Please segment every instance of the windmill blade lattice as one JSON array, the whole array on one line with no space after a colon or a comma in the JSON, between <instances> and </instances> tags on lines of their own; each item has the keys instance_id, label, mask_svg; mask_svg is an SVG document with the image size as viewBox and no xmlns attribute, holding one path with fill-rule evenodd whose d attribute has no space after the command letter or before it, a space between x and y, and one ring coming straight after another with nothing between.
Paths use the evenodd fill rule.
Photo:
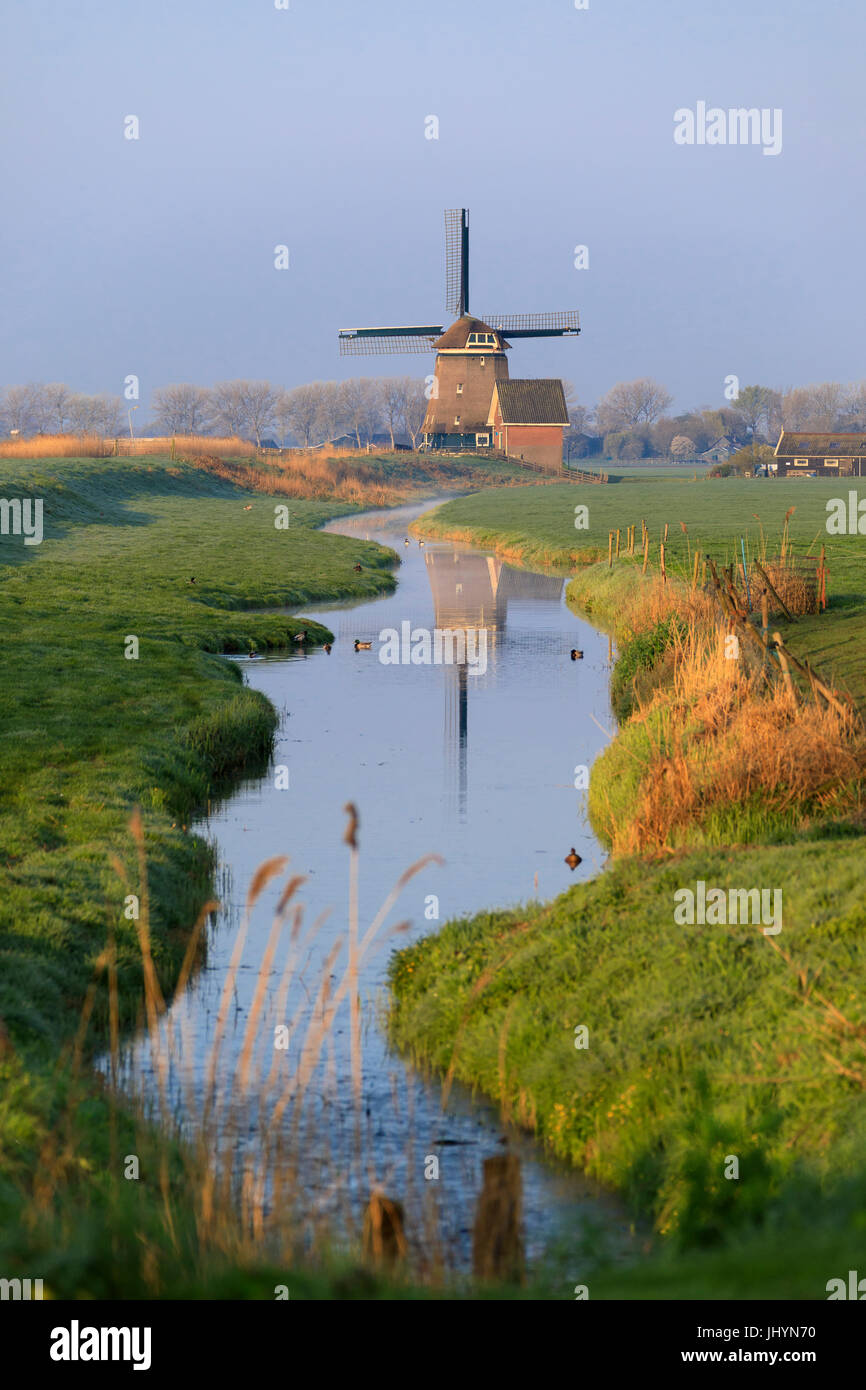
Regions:
<instances>
[{"instance_id":1,"label":"windmill blade lattice","mask_svg":"<svg viewBox=\"0 0 866 1390\"><path fill-rule=\"evenodd\" d=\"M580 330L579 313L575 310L544 313L509 315L482 315L483 321L493 328L511 338L523 337L568 336L579 334Z\"/></svg>"}]
</instances>

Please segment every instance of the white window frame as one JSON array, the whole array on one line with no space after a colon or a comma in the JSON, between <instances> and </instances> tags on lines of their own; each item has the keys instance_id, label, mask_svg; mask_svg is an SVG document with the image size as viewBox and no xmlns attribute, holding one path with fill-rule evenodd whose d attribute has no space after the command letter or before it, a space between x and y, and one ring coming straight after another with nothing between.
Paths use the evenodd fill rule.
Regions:
<instances>
[{"instance_id":1,"label":"white window frame","mask_svg":"<svg viewBox=\"0 0 866 1390\"><path fill-rule=\"evenodd\" d=\"M489 447L490 443L490 435L488 431L487 433L476 433L475 439L477 448L482 446Z\"/></svg>"}]
</instances>

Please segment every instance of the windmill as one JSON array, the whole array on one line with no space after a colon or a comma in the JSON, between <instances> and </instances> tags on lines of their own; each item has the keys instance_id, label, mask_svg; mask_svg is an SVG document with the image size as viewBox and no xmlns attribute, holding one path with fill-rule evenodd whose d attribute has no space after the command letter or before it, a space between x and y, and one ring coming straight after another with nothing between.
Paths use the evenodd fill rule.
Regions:
<instances>
[{"instance_id":1,"label":"windmill","mask_svg":"<svg viewBox=\"0 0 866 1390\"><path fill-rule=\"evenodd\" d=\"M503 430L496 431L497 423L510 426L504 437L517 454L529 428L548 430L545 446L548 455L557 443L561 465L562 431L568 420L561 383L550 379L509 383L522 390L496 390L497 383L509 381L506 353L513 345L506 338L576 337L580 331L578 311L474 317L469 311L469 233L467 209L452 209L445 212L446 274L446 307L457 318L447 329L438 324L341 329L339 337L341 355L378 355L435 351L437 355L423 429L426 447L460 450L490 448L493 440L502 448ZM509 412L522 418L507 419Z\"/></svg>"}]
</instances>

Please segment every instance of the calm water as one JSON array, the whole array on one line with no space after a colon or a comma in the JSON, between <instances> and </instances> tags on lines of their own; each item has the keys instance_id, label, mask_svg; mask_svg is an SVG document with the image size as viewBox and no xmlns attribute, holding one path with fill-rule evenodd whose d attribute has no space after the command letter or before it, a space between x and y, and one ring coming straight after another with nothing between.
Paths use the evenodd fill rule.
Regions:
<instances>
[{"instance_id":1,"label":"calm water","mask_svg":"<svg viewBox=\"0 0 866 1390\"><path fill-rule=\"evenodd\" d=\"M350 1058L348 1008L342 1007L309 1091L319 1127L327 1130L331 1158L325 1168L309 1164L310 1199L327 1207L337 1180L360 1200L377 1183L417 1213L434 1185L447 1247L456 1266L466 1265L483 1158L510 1147L522 1155L527 1249L533 1256L557 1233L576 1246L587 1219L617 1234L622 1224L612 1205L579 1178L544 1160L534 1143L504 1128L495 1110L456 1087L443 1114L440 1083L422 1078L389 1050L381 1027L391 926L409 919L401 945L453 917L550 897L602 868L604 856L585 819L582 793L574 788L575 766L592 762L610 730L608 639L575 617L564 604L564 580L510 567L486 552L453 543L402 544L408 522L429 504L340 520L327 529L378 541L399 551L398 590L383 598L308 610L335 633L333 649L242 662L247 683L265 693L281 714L272 766L262 779L248 782L196 829L214 842L219 856L221 909L209 928L207 964L172 1011L196 1098L201 1097L219 1003L249 884L257 866L271 855L290 855L289 873L302 875L303 933L320 913L330 913L320 931L299 951L300 977L294 979L282 1010L275 1009L289 932L270 969L259 1056L270 1067L275 1026L294 1017L301 1021L284 1056L291 1069L305 1024L315 1015L323 968L336 989L345 969L346 949L330 960L327 953L346 934L349 870L343 807L350 800L358 807L360 932L362 936L401 873L426 853L441 855L406 886L360 970L362 1057L362 1148L358 1153ZM486 631L486 672L448 665L382 664L378 634L406 623L414 630L462 626ZM231 1084L281 885L273 883L254 911L233 998L216 1084ZM153 1079L146 1048L138 1042L125 1059L146 1087ZM562 860L573 844L584 861L573 875ZM425 1161L439 1159L439 1181L425 1182ZM370 651L354 651L355 638L373 643ZM571 647L584 650L583 662L570 661Z\"/></svg>"}]
</instances>

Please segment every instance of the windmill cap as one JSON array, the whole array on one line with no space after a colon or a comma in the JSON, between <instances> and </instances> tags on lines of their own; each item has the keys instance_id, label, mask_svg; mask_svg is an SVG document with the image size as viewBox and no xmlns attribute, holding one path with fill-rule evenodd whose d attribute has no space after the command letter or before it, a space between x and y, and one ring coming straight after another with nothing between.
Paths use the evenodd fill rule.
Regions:
<instances>
[{"instance_id":1,"label":"windmill cap","mask_svg":"<svg viewBox=\"0 0 866 1390\"><path fill-rule=\"evenodd\" d=\"M435 349L459 349L467 347L470 334L481 333L493 334L496 339L496 350L500 347L504 348L509 346L504 340L500 332L490 325L479 319L467 314L456 320L433 345Z\"/></svg>"}]
</instances>

